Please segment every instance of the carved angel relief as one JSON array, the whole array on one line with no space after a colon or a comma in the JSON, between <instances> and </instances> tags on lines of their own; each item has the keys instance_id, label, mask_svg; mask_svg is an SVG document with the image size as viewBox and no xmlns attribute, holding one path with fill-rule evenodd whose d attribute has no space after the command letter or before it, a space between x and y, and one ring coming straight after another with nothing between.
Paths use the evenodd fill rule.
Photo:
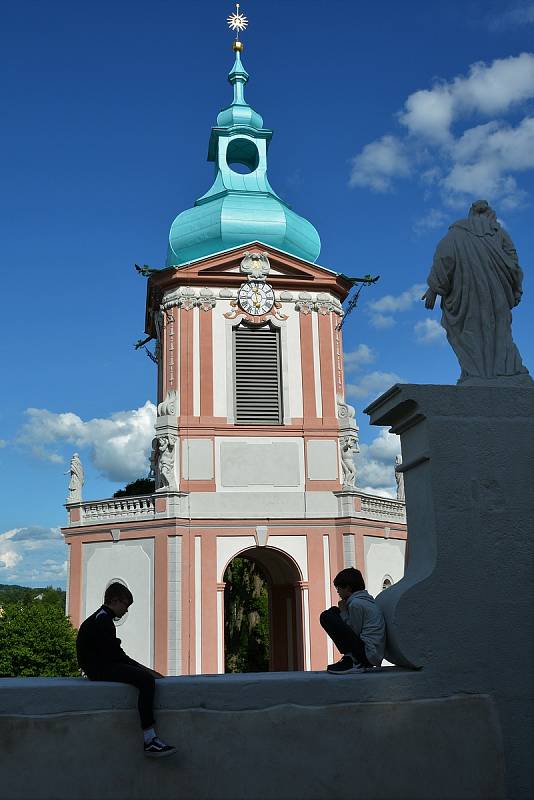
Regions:
<instances>
[{"instance_id":1,"label":"carved angel relief","mask_svg":"<svg viewBox=\"0 0 534 800\"><path fill-rule=\"evenodd\" d=\"M241 272L249 276L249 279L258 280L264 280L270 271L270 263L266 252L252 252L246 251L240 265Z\"/></svg>"}]
</instances>

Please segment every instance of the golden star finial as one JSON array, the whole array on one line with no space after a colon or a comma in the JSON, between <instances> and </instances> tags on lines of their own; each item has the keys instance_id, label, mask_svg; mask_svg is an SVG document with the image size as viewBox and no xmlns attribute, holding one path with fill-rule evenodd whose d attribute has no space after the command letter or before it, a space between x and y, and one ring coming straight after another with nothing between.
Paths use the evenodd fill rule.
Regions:
<instances>
[{"instance_id":1,"label":"golden star finial","mask_svg":"<svg viewBox=\"0 0 534 800\"><path fill-rule=\"evenodd\" d=\"M236 9L234 13L228 16L227 23L230 29L236 32L236 37L233 46L233 50L239 51L243 49L243 44L239 40L239 33L247 28L248 24L248 19L244 14L240 12L240 4L236 2Z\"/></svg>"}]
</instances>

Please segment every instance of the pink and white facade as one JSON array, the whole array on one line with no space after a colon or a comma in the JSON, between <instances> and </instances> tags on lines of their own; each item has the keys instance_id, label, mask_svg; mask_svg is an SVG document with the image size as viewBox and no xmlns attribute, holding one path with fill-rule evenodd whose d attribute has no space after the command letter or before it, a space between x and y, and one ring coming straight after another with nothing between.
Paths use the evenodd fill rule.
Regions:
<instances>
[{"instance_id":1,"label":"pink and white facade","mask_svg":"<svg viewBox=\"0 0 534 800\"><path fill-rule=\"evenodd\" d=\"M153 458L158 489L153 495L68 504L69 524L62 530L69 547L68 613L76 626L102 602L103 589L115 578L128 584L136 599L119 634L131 655L168 675L224 672L224 573L231 560L239 554L258 561L269 580L271 617L271 670L321 670L335 655L319 623L319 612L338 601L331 583L338 570L351 565L361 568L372 595L403 576L406 540L404 502L367 495L352 486L342 451L347 436L357 436L352 409L345 404L341 332L337 328L350 283L341 275L257 241L180 266L159 271L149 278L147 300L147 331L158 339L158 412ZM276 423L261 420L262 384L255 381L257 347L248 360L236 342L236 331L244 331L249 346L262 331L270 331L276 349L280 417ZM259 319L244 312L236 299L239 288L247 278L242 265L249 252L265 254L268 265L267 281L274 291L276 305ZM257 422L244 422L238 411L243 395L260 409Z\"/></svg>"}]
</instances>

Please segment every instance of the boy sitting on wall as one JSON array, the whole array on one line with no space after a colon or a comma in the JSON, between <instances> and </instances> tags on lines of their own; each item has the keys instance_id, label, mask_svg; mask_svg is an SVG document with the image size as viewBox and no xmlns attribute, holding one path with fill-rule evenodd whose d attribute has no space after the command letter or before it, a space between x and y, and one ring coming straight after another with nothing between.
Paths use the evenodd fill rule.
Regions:
<instances>
[{"instance_id":1,"label":"boy sitting on wall","mask_svg":"<svg viewBox=\"0 0 534 800\"><path fill-rule=\"evenodd\" d=\"M365 585L361 572L353 567L345 569L338 573L333 582L340 598L338 605L322 612L320 616L320 623L339 651L343 656L339 662L327 666L327 672L337 674L347 674L369 670L380 666L384 656L386 632L384 616L374 599L365 589Z\"/></svg>"},{"instance_id":2,"label":"boy sitting on wall","mask_svg":"<svg viewBox=\"0 0 534 800\"><path fill-rule=\"evenodd\" d=\"M176 748L167 744L157 737L154 725L153 704L155 689L155 678L163 678L161 674L142 665L130 658L121 647L121 640L117 638L113 620L124 616L133 602L133 596L127 587L117 581L108 586L105 592L103 605L82 623L78 632L76 644L78 663L89 679L97 681L114 681L133 685L139 690L138 707L144 739L144 754L150 757L164 757L176 753Z\"/></svg>"}]
</instances>

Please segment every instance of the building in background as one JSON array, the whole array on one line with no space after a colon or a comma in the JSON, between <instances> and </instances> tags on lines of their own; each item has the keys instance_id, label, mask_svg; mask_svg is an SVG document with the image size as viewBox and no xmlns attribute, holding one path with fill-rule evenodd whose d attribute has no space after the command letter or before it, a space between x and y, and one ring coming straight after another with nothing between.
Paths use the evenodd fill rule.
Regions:
<instances>
[{"instance_id":1,"label":"building in background","mask_svg":"<svg viewBox=\"0 0 534 800\"><path fill-rule=\"evenodd\" d=\"M241 61L241 42L234 42L235 62L229 77L234 96L231 105L219 113L209 141L208 158L215 165L215 180L210 190L173 221L165 269L149 271L145 331L156 340L158 409L151 461L157 491L146 496L67 502L69 521L63 532L69 547L68 613L76 626L100 604L108 583L119 579L131 589L136 599L119 634L131 656L169 675L224 672L224 574L234 557L245 557L259 564L268 584L272 670L323 669L334 657L331 644L319 624L319 612L338 601L331 580L342 567L357 566L363 572L372 595L400 579L404 566L406 535L404 502L369 495L357 489L354 459L358 441L354 409L345 402L341 330L342 304L352 285L342 272L317 265L321 241L313 225L290 209L272 189L267 178L267 156L272 133L246 101L244 89L249 77Z\"/></svg>"}]
</instances>

